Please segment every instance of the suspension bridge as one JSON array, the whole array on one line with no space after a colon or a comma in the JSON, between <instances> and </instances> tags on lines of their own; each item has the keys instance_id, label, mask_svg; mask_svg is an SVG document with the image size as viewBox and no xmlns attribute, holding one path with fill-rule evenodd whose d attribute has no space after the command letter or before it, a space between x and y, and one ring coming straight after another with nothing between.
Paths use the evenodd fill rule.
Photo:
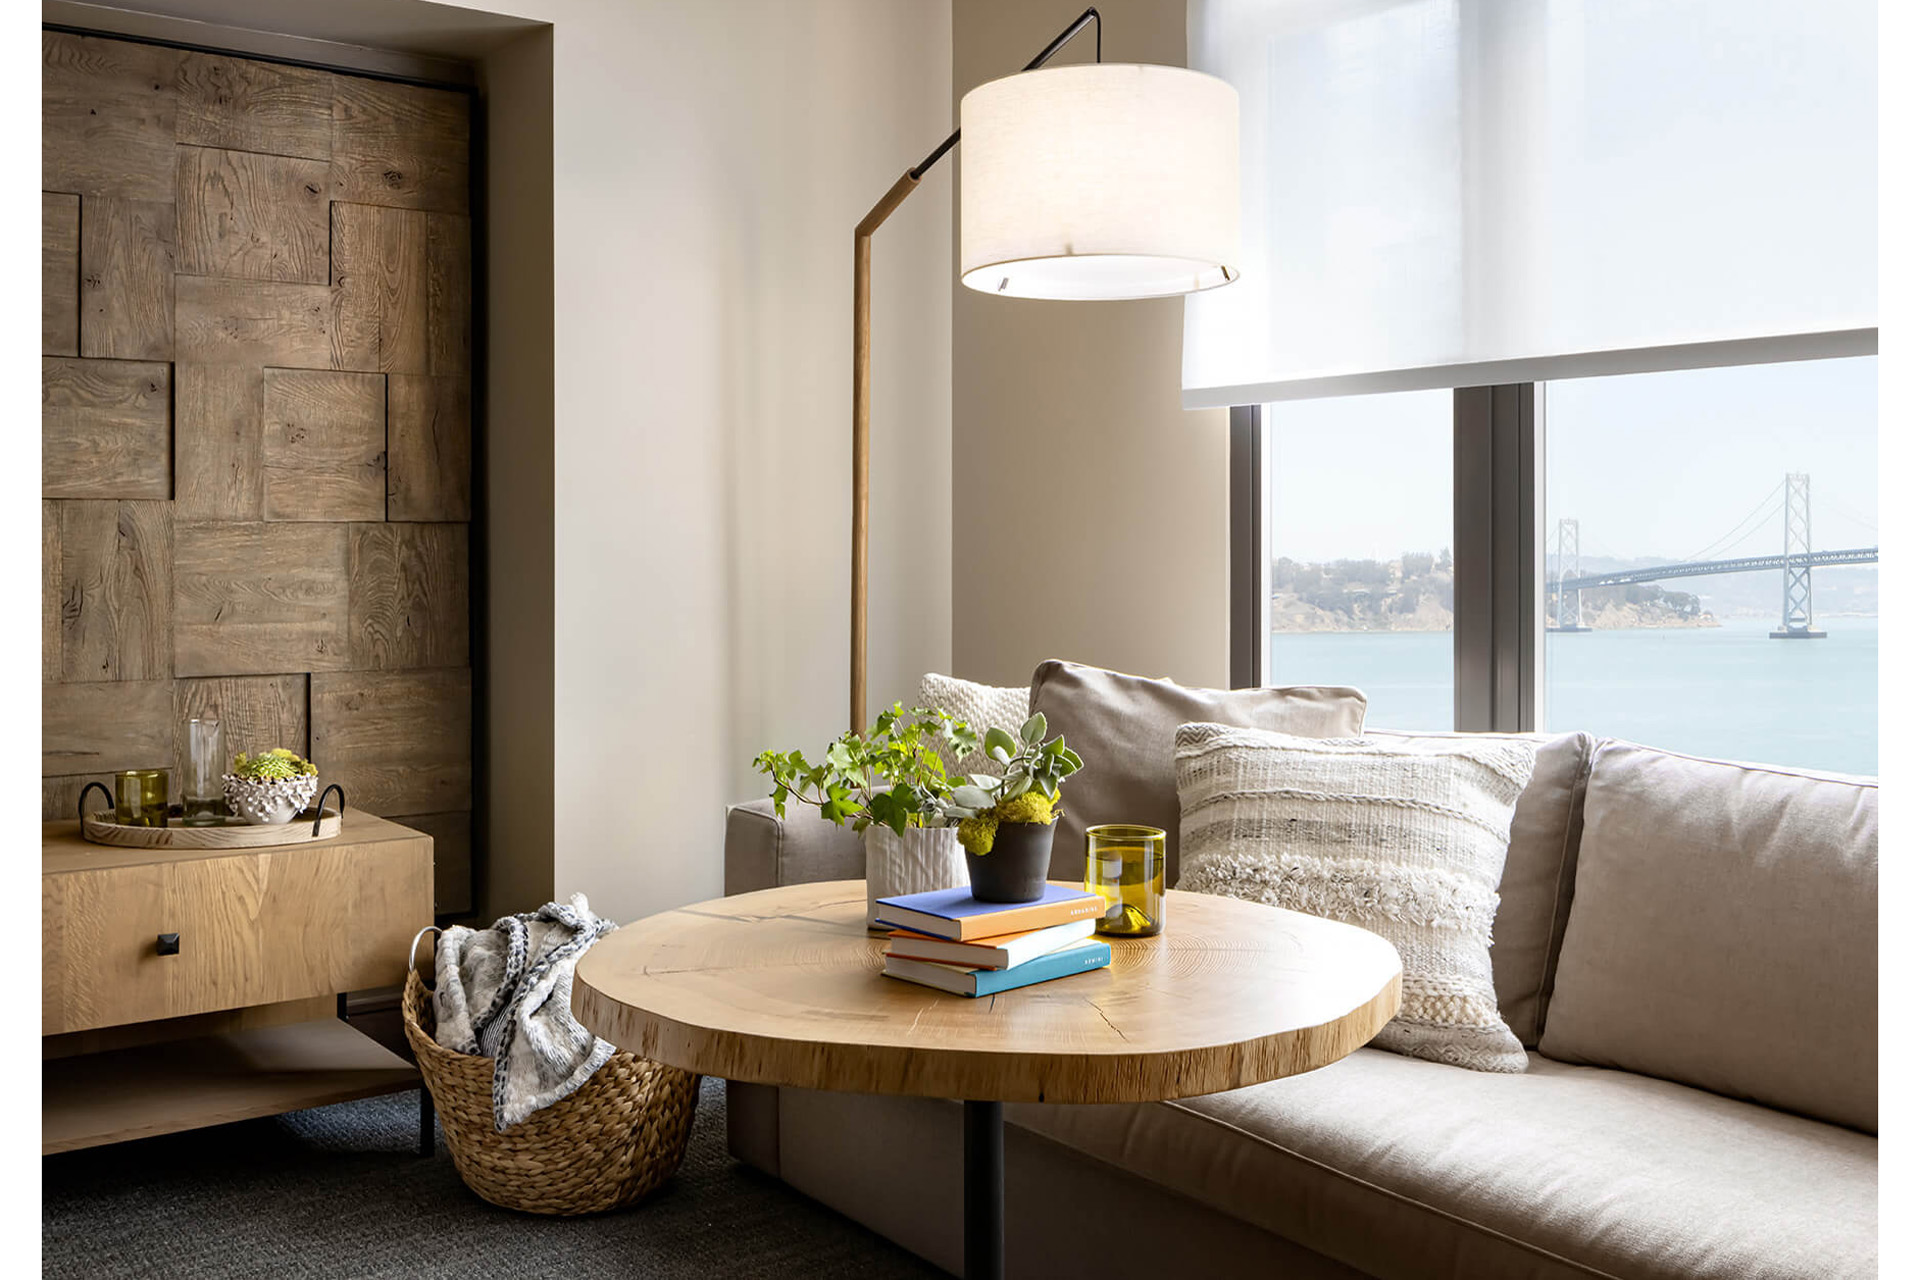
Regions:
<instances>
[{"instance_id":1,"label":"suspension bridge","mask_svg":"<svg viewBox=\"0 0 1920 1280\"><path fill-rule=\"evenodd\" d=\"M1814 624L1812 572L1816 567L1878 563L1878 546L1816 551L1812 549L1810 480L1806 473L1789 473L1778 487L1727 534L1687 560L1669 564L1589 574L1581 572L1580 521L1564 517L1558 524L1554 571L1547 580L1547 613L1550 632L1585 632L1581 592L1597 588L1721 574L1774 571L1782 573L1782 606L1780 627L1769 634L1776 639L1816 639L1826 637ZM1773 515L1772 503L1778 496L1783 524L1783 551L1778 554L1709 559L1744 540L1759 528L1753 521L1764 510L1763 520Z\"/></svg>"}]
</instances>

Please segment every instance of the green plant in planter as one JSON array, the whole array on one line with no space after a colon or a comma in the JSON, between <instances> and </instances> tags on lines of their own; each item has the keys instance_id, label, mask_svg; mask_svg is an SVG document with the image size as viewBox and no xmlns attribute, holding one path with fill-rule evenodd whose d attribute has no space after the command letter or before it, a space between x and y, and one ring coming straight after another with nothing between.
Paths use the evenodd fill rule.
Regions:
<instances>
[{"instance_id":1,"label":"green plant in planter","mask_svg":"<svg viewBox=\"0 0 1920 1280\"><path fill-rule=\"evenodd\" d=\"M276 748L251 756L242 752L235 756L232 771L236 776L253 781L275 781L317 775L318 771L315 765L286 748Z\"/></svg>"},{"instance_id":2,"label":"green plant in planter","mask_svg":"<svg viewBox=\"0 0 1920 1280\"><path fill-rule=\"evenodd\" d=\"M802 752L764 752L754 760L754 768L773 778L775 811L784 818L789 799L815 807L823 818L859 832L876 823L902 835L908 827L945 827L951 820L949 801L954 788L934 744L944 744L955 758L965 758L979 748L980 738L966 723L940 711L924 708L906 710L898 703L881 713L867 733L846 732L831 743L822 762L813 764Z\"/></svg>"},{"instance_id":3,"label":"green plant in planter","mask_svg":"<svg viewBox=\"0 0 1920 1280\"><path fill-rule=\"evenodd\" d=\"M953 788L946 816L959 819L958 840L969 853L982 856L991 851L1001 823L1051 824L1054 820L1061 782L1083 767L1080 757L1066 746L1063 735L1046 740L1047 723L1044 715L1037 712L1024 723L1017 738L1001 729L990 729L982 742L987 755L1006 768L1002 777L972 773L967 784Z\"/></svg>"}]
</instances>

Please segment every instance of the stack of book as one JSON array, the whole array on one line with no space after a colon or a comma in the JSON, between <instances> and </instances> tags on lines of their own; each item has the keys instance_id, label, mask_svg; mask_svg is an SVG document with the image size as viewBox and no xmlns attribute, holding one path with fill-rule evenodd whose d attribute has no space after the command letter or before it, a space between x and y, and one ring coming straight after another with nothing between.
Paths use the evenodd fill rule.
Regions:
<instances>
[{"instance_id":1,"label":"stack of book","mask_svg":"<svg viewBox=\"0 0 1920 1280\"><path fill-rule=\"evenodd\" d=\"M1092 937L1096 920L1104 909L1104 898L1077 888L1051 884L1037 902L1010 905L977 901L966 887L878 899L874 920L892 929L883 971L886 975L970 997L993 994L1107 966L1112 958L1109 945Z\"/></svg>"}]
</instances>

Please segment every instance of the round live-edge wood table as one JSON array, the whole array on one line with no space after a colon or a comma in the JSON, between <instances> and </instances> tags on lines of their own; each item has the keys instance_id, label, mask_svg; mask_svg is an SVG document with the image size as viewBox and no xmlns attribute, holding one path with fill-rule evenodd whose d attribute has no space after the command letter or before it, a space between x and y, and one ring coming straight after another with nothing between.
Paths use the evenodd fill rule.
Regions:
<instances>
[{"instance_id":1,"label":"round live-edge wood table","mask_svg":"<svg viewBox=\"0 0 1920 1280\"><path fill-rule=\"evenodd\" d=\"M1155 1101L1215 1093L1314 1070L1348 1055L1371 1039L1400 1006L1400 962L1390 943L1359 928L1244 901L1176 891L1167 894L1167 929L1154 939L1112 939L1112 966L974 1000L882 976L885 938L867 933L865 881L837 881L781 887L697 904L649 917L602 938L578 965L572 1005L583 1024L619 1047L669 1065L730 1080L826 1090L950 1098L964 1101L964 1240L967 1277L998 1277L1003 1273L1003 1102L1106 1103Z\"/></svg>"}]
</instances>

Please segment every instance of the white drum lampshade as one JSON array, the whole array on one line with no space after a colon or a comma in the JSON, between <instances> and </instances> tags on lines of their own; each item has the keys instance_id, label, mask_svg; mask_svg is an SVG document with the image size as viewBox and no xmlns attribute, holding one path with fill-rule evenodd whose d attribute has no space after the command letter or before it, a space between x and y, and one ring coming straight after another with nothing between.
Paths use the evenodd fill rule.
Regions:
<instances>
[{"instance_id":1,"label":"white drum lampshade","mask_svg":"<svg viewBox=\"0 0 1920 1280\"><path fill-rule=\"evenodd\" d=\"M1094 63L1026 71L976 87L961 102L961 279L969 288L1010 297L1070 300L1113 300L1186 294L1229 283L1239 275L1239 156L1237 92L1224 81L1202 73L1161 65Z\"/></svg>"}]
</instances>

